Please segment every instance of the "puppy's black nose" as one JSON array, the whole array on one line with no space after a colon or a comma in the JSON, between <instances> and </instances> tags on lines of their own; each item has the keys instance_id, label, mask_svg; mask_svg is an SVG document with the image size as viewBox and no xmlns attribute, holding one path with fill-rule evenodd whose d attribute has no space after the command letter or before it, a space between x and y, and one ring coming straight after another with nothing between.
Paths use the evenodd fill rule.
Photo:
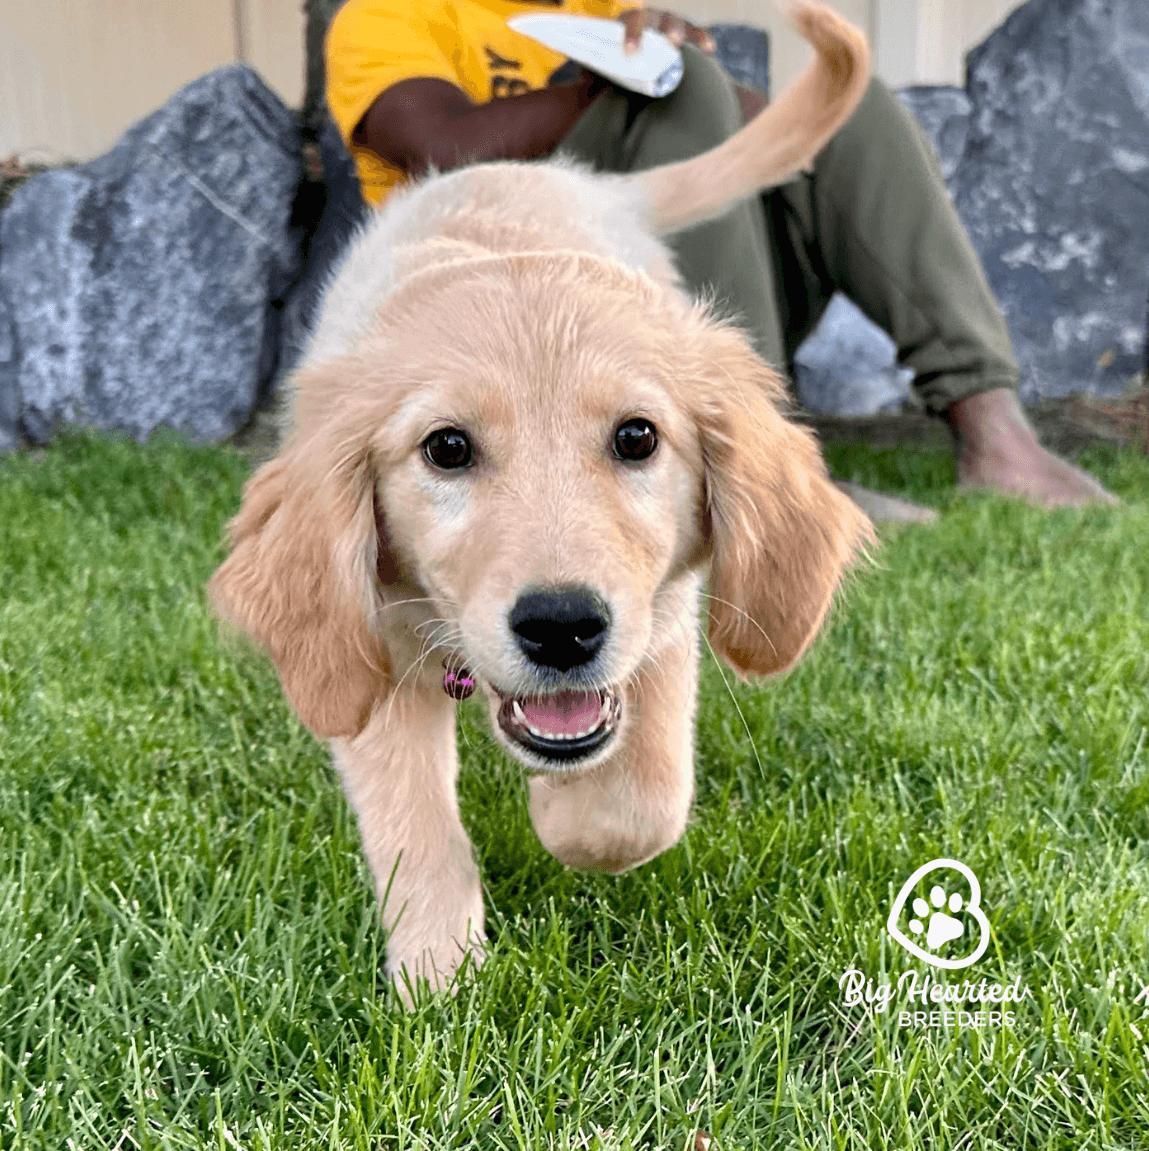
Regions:
<instances>
[{"instance_id":1,"label":"puppy's black nose","mask_svg":"<svg viewBox=\"0 0 1149 1151\"><path fill-rule=\"evenodd\" d=\"M602 598L584 587L527 593L519 597L510 614L509 623L521 650L534 664L562 671L590 662L603 645L610 622L609 607Z\"/></svg>"}]
</instances>

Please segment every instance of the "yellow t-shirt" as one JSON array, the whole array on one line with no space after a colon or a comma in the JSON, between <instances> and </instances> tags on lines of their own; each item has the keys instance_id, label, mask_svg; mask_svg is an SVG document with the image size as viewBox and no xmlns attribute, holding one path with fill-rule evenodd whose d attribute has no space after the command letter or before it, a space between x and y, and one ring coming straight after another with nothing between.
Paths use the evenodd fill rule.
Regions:
<instances>
[{"instance_id":1,"label":"yellow t-shirt","mask_svg":"<svg viewBox=\"0 0 1149 1151\"><path fill-rule=\"evenodd\" d=\"M377 206L407 175L369 150L351 145L350 136L366 112L382 92L406 78L441 78L460 88L477 104L547 86L549 77L565 62L565 56L506 26L508 17L528 13L563 13L613 18L626 9L645 7L643 0L565 0L558 5L520 0L349 0L336 14L326 38L327 100L334 119L355 161L364 198Z\"/></svg>"}]
</instances>

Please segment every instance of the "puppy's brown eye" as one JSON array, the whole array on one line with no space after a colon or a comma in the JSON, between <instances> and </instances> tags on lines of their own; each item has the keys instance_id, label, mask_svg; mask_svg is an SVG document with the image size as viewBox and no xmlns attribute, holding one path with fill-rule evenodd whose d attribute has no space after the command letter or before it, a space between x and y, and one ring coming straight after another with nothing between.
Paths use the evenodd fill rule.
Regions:
<instances>
[{"instance_id":1,"label":"puppy's brown eye","mask_svg":"<svg viewBox=\"0 0 1149 1151\"><path fill-rule=\"evenodd\" d=\"M657 432L650 422L640 417L624 422L616 431L614 439L614 453L617 458L628 461L641 461L652 455L658 444Z\"/></svg>"},{"instance_id":2,"label":"puppy's brown eye","mask_svg":"<svg viewBox=\"0 0 1149 1151\"><path fill-rule=\"evenodd\" d=\"M473 449L470 441L464 432L456 428L446 428L432 433L423 443L424 453L427 459L438 468L449 470L468 467L473 461Z\"/></svg>"}]
</instances>

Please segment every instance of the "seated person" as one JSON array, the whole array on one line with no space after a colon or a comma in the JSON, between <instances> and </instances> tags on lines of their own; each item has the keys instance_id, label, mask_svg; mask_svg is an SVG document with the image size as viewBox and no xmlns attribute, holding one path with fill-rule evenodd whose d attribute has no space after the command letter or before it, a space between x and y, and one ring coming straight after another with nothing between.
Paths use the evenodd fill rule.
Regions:
<instances>
[{"instance_id":1,"label":"seated person","mask_svg":"<svg viewBox=\"0 0 1149 1151\"><path fill-rule=\"evenodd\" d=\"M722 218L667 238L686 283L697 293L712 285L726 314L737 314L761 355L785 376L797 348L818 323L835 290L841 290L891 335L928 411L946 420L954 437L959 481L1055 507L1115 501L1092 477L1041 448L1017 401L1020 374L1007 327L945 188L937 157L912 116L877 78L853 117L816 158L812 171L740 205ZM333 20L326 43L328 105L354 158L365 200L379 206L396 185L434 165L441 171L478 161L540 159L559 149L606 171L633 171L680 160L718 145L766 105L763 95L735 83L712 57L715 46L707 31L669 13L636 6L631 0L348 0ZM657 100L618 88L505 25L511 16L542 10L619 19L627 26L626 48L636 49L643 26L660 30L683 49L684 76L677 90ZM851 487L849 492L876 518L917 518L912 506Z\"/></svg>"}]
</instances>

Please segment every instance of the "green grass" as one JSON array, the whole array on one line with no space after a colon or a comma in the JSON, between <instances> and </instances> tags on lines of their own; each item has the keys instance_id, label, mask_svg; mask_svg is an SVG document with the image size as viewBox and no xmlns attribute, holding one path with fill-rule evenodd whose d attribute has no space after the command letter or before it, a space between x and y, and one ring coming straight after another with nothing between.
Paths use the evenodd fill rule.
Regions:
<instances>
[{"instance_id":1,"label":"green grass","mask_svg":"<svg viewBox=\"0 0 1149 1151\"><path fill-rule=\"evenodd\" d=\"M834 450L836 473L932 503L944 513L936 527L891 531L874 567L857 575L813 653L787 679L746 688L707 660L700 700L695 815L681 844L621 878L569 872L542 850L529 827L523 774L496 750L473 700L462 706L460 799L484 877L493 954L475 981L406 1015L380 988L384 937L352 820L321 747L292 718L268 664L220 642L202 596L248 468L240 455L159 436L143 448L124 440L69 435L43 455L0 462L0 1148L686 1148L701 1128L724 1149L1140 1148L1149 1133L1149 1008L1140 992L1149 979L1149 460L1133 451L1093 453L1082 461L1128 501L1123 508L1047 514L997 498L956 494L946 453ZM842 1004L837 979L851 966L874 976L924 968L885 936L886 911L910 870L940 855L961 859L980 877L993 944L967 975L1030 988L1012 1028L911 1028Z\"/></svg>"}]
</instances>

